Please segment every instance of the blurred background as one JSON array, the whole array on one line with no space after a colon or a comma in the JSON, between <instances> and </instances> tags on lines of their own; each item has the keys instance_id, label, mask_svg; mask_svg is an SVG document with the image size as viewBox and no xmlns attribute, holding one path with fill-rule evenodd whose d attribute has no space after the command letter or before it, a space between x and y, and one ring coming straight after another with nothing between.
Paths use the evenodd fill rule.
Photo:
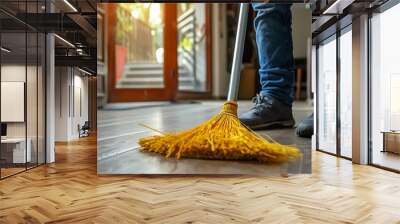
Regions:
<instances>
[{"instance_id":1,"label":"blurred background","mask_svg":"<svg viewBox=\"0 0 400 224\"><path fill-rule=\"evenodd\" d=\"M185 3L171 4L149 3L111 3L99 4L98 17L98 107L109 107L122 102L191 100L196 99L224 99L227 93L230 70L236 32L239 9L239 4L223 4ZM310 76L307 68L308 48L311 44L311 11L307 4L294 4L292 8L293 16L293 33L296 81L294 87L296 100L307 100L311 99L310 86ZM251 10L248 22L239 98L244 99L250 99L259 91L258 60L255 42L255 34L253 24L255 13Z\"/></svg>"}]
</instances>

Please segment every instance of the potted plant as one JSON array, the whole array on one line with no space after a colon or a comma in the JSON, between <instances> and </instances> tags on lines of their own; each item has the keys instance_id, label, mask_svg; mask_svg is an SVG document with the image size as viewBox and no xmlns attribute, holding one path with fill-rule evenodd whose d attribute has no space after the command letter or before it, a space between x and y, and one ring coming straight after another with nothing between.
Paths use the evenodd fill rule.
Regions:
<instances>
[{"instance_id":1,"label":"potted plant","mask_svg":"<svg viewBox=\"0 0 400 224\"><path fill-rule=\"evenodd\" d=\"M120 80L123 74L124 69L127 59L128 53L135 53L133 52L129 52L132 48L132 37L132 33L135 32L135 28L140 30L137 32L142 32L138 26L140 24L148 24L150 16L150 9L151 3L126 4L122 3L118 5L116 13L117 19L116 30L116 47L115 45L116 53L116 81ZM141 41L146 41L145 39Z\"/></svg>"},{"instance_id":2,"label":"potted plant","mask_svg":"<svg viewBox=\"0 0 400 224\"><path fill-rule=\"evenodd\" d=\"M116 14L117 16L117 21L115 29L116 35L115 56L116 54L116 81L120 80L122 76L126 62L128 51L128 49L125 43L128 37L128 34L133 31L134 27L132 22L131 20L131 16L129 12L124 5L125 4L119 4L117 8Z\"/></svg>"}]
</instances>

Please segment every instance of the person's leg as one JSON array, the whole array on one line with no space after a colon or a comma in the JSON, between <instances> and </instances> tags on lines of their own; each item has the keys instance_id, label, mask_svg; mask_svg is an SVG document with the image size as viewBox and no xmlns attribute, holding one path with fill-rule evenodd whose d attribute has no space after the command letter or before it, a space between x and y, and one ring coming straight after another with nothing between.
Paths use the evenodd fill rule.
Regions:
<instances>
[{"instance_id":1,"label":"person's leg","mask_svg":"<svg viewBox=\"0 0 400 224\"><path fill-rule=\"evenodd\" d=\"M258 50L260 67L259 71L261 87L260 95L272 97L287 105L291 105L293 101L294 69L292 34L291 24L292 24L291 4L277 4L255 3L252 5L257 14L254 23L256 34L256 39Z\"/></svg>"},{"instance_id":2,"label":"person's leg","mask_svg":"<svg viewBox=\"0 0 400 224\"><path fill-rule=\"evenodd\" d=\"M279 4L253 3L253 8L257 13L254 23L259 60L260 67L259 72L261 87L260 93L256 98L254 107L248 112L243 114L239 117L242 122L252 128L266 128L272 126L293 126L294 122L291 108L293 100L294 67L291 20L291 4Z\"/></svg>"}]
</instances>

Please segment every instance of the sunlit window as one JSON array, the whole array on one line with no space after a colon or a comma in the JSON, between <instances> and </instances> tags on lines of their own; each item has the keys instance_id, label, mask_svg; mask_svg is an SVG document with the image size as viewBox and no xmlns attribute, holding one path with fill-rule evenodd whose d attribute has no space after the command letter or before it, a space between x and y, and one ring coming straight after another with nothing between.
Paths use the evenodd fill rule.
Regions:
<instances>
[{"instance_id":1,"label":"sunlit window","mask_svg":"<svg viewBox=\"0 0 400 224\"><path fill-rule=\"evenodd\" d=\"M352 34L351 30L345 31L340 37L340 149L341 155L350 158L352 157L352 98Z\"/></svg>"},{"instance_id":2,"label":"sunlit window","mask_svg":"<svg viewBox=\"0 0 400 224\"><path fill-rule=\"evenodd\" d=\"M371 54L372 62L371 86L372 90L371 97L372 143L372 163L398 170L400 170L400 102L399 98L400 94L400 69L398 57L400 50L400 30L395 28L400 20L400 5L397 5L381 13L373 15L371 20L372 38L371 36L372 44Z\"/></svg>"},{"instance_id":3,"label":"sunlit window","mask_svg":"<svg viewBox=\"0 0 400 224\"><path fill-rule=\"evenodd\" d=\"M318 149L332 153L336 153L336 83L336 76L337 72L336 65L336 42L335 37L331 37L327 42L320 45L318 49L318 88L317 94L318 94L318 142Z\"/></svg>"}]
</instances>

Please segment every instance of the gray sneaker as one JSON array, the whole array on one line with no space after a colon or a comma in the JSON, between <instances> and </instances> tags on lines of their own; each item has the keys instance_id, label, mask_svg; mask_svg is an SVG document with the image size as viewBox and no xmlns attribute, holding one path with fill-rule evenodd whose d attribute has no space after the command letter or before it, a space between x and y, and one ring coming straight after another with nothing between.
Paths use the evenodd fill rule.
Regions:
<instances>
[{"instance_id":1,"label":"gray sneaker","mask_svg":"<svg viewBox=\"0 0 400 224\"><path fill-rule=\"evenodd\" d=\"M291 106L286 105L271 97L258 95L252 99L255 104L248 112L244 113L239 116L240 121L252 129L264 129L276 127L293 127L295 123L293 118Z\"/></svg>"}]
</instances>

